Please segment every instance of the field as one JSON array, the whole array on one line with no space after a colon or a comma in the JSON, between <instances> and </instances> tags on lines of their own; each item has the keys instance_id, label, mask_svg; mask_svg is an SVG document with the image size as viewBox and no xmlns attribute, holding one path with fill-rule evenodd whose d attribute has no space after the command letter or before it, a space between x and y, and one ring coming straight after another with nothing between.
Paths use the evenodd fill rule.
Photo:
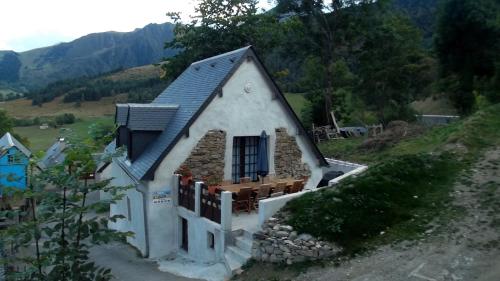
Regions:
<instances>
[{"instance_id":1,"label":"field","mask_svg":"<svg viewBox=\"0 0 500 281\"><path fill-rule=\"evenodd\" d=\"M60 136L74 136L78 138L84 138L88 137L88 129L90 125L99 122L110 124L114 121L111 116L102 116L100 117L89 117L79 120L73 124L65 125L59 128L49 128L42 131L39 126L19 127L15 127L14 132L28 139L30 143L29 147L31 151L35 153L40 151L44 151L49 148L52 143Z\"/></svg>"},{"instance_id":2,"label":"field","mask_svg":"<svg viewBox=\"0 0 500 281\"><path fill-rule=\"evenodd\" d=\"M62 97L55 98L57 99L48 103L44 103L41 107L31 105L32 100L24 99L19 99L0 103L0 109L5 110L10 117L21 119L40 117L46 117L53 116L65 113L71 113L79 118L113 116L115 109L115 103L123 102L125 99L125 95L119 95L112 97L107 97L103 98L99 101L94 101L82 102L78 108L74 103L62 103Z\"/></svg>"},{"instance_id":3,"label":"field","mask_svg":"<svg viewBox=\"0 0 500 281\"><path fill-rule=\"evenodd\" d=\"M302 119L302 111L306 106L309 102L304 96L303 94L290 93L286 93L285 96L288 102L291 106L294 111L299 118Z\"/></svg>"}]
</instances>

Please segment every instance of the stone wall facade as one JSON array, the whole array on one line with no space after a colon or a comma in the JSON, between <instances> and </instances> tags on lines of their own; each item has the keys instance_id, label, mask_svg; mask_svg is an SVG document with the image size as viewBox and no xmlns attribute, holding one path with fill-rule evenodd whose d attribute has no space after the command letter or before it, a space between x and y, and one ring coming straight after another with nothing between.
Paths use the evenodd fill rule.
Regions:
<instances>
[{"instance_id":1,"label":"stone wall facade","mask_svg":"<svg viewBox=\"0 0 500 281\"><path fill-rule=\"evenodd\" d=\"M224 175L224 167L225 163L224 161L226 138L226 132L221 130L209 130L197 144L195 148L191 152L190 156L186 159L182 165L186 165L191 170L194 179L202 179L208 176L214 177L223 181Z\"/></svg>"},{"instance_id":2,"label":"stone wall facade","mask_svg":"<svg viewBox=\"0 0 500 281\"><path fill-rule=\"evenodd\" d=\"M294 136L290 136L287 132L286 128L278 128L275 130L276 134L275 163L275 170L277 178L294 178L309 177L311 173L309 166L305 163L302 162L302 153L298 145Z\"/></svg>"},{"instance_id":3,"label":"stone wall facade","mask_svg":"<svg viewBox=\"0 0 500 281\"><path fill-rule=\"evenodd\" d=\"M294 263L321 259L334 256L342 250L339 247L331 243L320 240L308 234L302 234L298 235L294 228L284 223L284 220L279 213L274 217L269 218L263 225L262 230L255 233L252 248L252 257L259 261L275 263L285 263L290 265Z\"/></svg>"}]
</instances>

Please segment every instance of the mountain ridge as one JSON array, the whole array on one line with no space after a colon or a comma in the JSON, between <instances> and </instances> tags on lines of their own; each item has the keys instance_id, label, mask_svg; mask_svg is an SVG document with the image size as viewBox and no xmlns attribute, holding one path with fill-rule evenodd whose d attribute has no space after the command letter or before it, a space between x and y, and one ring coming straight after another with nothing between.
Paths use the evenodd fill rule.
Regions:
<instances>
[{"instance_id":1,"label":"mountain ridge","mask_svg":"<svg viewBox=\"0 0 500 281\"><path fill-rule=\"evenodd\" d=\"M43 87L52 82L65 79L96 75L121 68L130 68L159 62L161 58L175 55L178 51L170 49L164 49L164 44L173 38L173 31L174 25L170 23L156 24L152 23L141 28L137 28L130 32L121 32L111 31L88 34L72 41L22 52L8 51L0 51L0 84L5 85L26 91Z\"/></svg>"}]
</instances>

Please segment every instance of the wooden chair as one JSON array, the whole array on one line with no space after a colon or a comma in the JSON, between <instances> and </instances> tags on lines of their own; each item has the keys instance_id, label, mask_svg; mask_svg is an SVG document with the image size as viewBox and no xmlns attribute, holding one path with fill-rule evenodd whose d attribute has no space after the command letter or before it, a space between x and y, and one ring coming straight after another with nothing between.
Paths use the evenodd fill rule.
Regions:
<instances>
[{"instance_id":1,"label":"wooden chair","mask_svg":"<svg viewBox=\"0 0 500 281\"><path fill-rule=\"evenodd\" d=\"M261 200L268 198L270 194L271 186L270 184L262 184L259 188L255 197L254 204L254 209L258 209L258 202Z\"/></svg>"},{"instance_id":2,"label":"wooden chair","mask_svg":"<svg viewBox=\"0 0 500 281\"><path fill-rule=\"evenodd\" d=\"M292 185L291 190L290 188L290 193L294 193L302 191L304 187L304 181L302 180L295 180Z\"/></svg>"},{"instance_id":3,"label":"wooden chair","mask_svg":"<svg viewBox=\"0 0 500 281\"><path fill-rule=\"evenodd\" d=\"M246 209L249 214L253 205L252 200L252 193L253 189L250 187L242 187L234 199L233 204L233 212L237 212L242 209L244 210Z\"/></svg>"},{"instance_id":4,"label":"wooden chair","mask_svg":"<svg viewBox=\"0 0 500 281\"><path fill-rule=\"evenodd\" d=\"M253 180L249 177L243 177L241 178L240 179L240 183L248 183L252 181Z\"/></svg>"},{"instance_id":5,"label":"wooden chair","mask_svg":"<svg viewBox=\"0 0 500 281\"><path fill-rule=\"evenodd\" d=\"M286 182L277 182L275 187L273 189L273 193L272 191L271 197L275 197L283 195L285 191L287 185Z\"/></svg>"}]
</instances>

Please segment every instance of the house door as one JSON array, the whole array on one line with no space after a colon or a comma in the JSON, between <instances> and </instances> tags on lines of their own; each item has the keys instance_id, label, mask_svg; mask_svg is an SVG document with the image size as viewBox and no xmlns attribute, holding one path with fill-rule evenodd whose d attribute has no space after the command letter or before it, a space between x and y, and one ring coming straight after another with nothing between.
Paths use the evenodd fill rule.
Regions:
<instances>
[{"instance_id":1,"label":"house door","mask_svg":"<svg viewBox=\"0 0 500 281\"><path fill-rule=\"evenodd\" d=\"M234 183L239 183L241 177L250 177L253 181L257 181L257 161L259 137L257 136L252 136L250 137L234 137L233 144L232 179Z\"/></svg>"},{"instance_id":2,"label":"house door","mask_svg":"<svg viewBox=\"0 0 500 281\"><path fill-rule=\"evenodd\" d=\"M188 235L188 222L186 219L182 218L181 217L182 230L182 234L181 248L188 252L188 240L189 242Z\"/></svg>"}]
</instances>

